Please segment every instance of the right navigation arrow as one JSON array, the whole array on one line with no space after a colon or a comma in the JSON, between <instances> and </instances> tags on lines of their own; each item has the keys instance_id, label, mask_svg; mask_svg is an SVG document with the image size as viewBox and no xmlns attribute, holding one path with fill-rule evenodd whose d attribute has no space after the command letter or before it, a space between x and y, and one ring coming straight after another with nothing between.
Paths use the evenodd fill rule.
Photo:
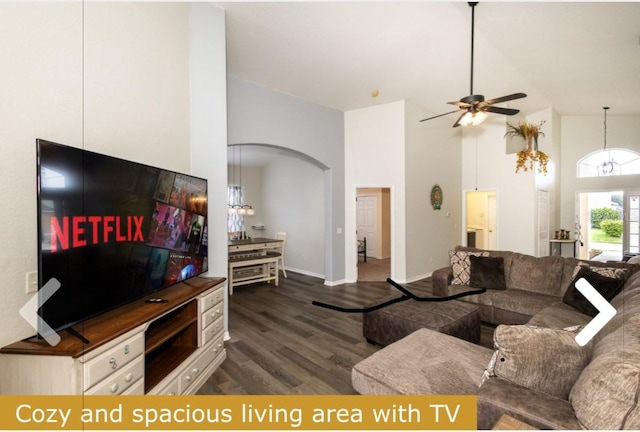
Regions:
<instances>
[{"instance_id":1,"label":"right navigation arrow","mask_svg":"<svg viewBox=\"0 0 640 432\"><path fill-rule=\"evenodd\" d=\"M598 314L575 336L575 341L581 346L585 346L616 314L616 310L585 278L580 278L575 284L576 289L598 310Z\"/></svg>"}]
</instances>

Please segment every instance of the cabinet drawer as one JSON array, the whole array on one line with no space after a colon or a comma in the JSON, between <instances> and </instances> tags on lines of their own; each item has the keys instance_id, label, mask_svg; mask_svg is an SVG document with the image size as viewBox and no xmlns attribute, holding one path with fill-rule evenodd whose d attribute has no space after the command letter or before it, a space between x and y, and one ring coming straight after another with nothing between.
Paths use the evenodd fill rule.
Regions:
<instances>
[{"instance_id":1,"label":"cabinet drawer","mask_svg":"<svg viewBox=\"0 0 640 432\"><path fill-rule=\"evenodd\" d=\"M200 309L203 313L217 304L223 302L224 291L224 287L220 287L214 291L204 296L200 301L201 302Z\"/></svg>"},{"instance_id":2,"label":"cabinet drawer","mask_svg":"<svg viewBox=\"0 0 640 432\"><path fill-rule=\"evenodd\" d=\"M117 395L123 393L130 387L135 384L144 377L144 360L143 356L140 356L124 366L94 386L88 389L84 394L91 395Z\"/></svg>"},{"instance_id":3,"label":"cabinet drawer","mask_svg":"<svg viewBox=\"0 0 640 432\"><path fill-rule=\"evenodd\" d=\"M220 316L211 324L203 330L202 329L201 346L207 345L206 344L213 339L222 331L224 326L222 316Z\"/></svg>"},{"instance_id":4,"label":"cabinet drawer","mask_svg":"<svg viewBox=\"0 0 640 432\"><path fill-rule=\"evenodd\" d=\"M180 394L184 394L187 390L216 358L223 349L223 340L221 336L214 346L204 352L201 356L185 369L183 373L180 374L179 381L179 386Z\"/></svg>"},{"instance_id":5,"label":"cabinet drawer","mask_svg":"<svg viewBox=\"0 0 640 432\"><path fill-rule=\"evenodd\" d=\"M110 375L121 369L132 360L141 355L144 351L144 334L139 334L130 339L125 341L106 351L85 363L83 368L84 376L84 384L83 389L86 390Z\"/></svg>"},{"instance_id":6,"label":"cabinet drawer","mask_svg":"<svg viewBox=\"0 0 640 432\"><path fill-rule=\"evenodd\" d=\"M214 322L216 320L222 316L223 305L220 303L202 314L201 322L202 322L201 328L204 329Z\"/></svg>"}]
</instances>

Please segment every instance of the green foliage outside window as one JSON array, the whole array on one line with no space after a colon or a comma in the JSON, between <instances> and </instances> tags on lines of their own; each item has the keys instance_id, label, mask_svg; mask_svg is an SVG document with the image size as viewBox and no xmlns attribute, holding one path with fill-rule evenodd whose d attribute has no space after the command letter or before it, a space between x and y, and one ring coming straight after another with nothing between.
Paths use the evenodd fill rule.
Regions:
<instances>
[{"instance_id":1,"label":"green foliage outside window","mask_svg":"<svg viewBox=\"0 0 640 432\"><path fill-rule=\"evenodd\" d=\"M602 221L607 220L617 220L621 218L617 210L610 208L604 208L596 208L591 210L591 227L594 228L600 229Z\"/></svg>"},{"instance_id":2,"label":"green foliage outside window","mask_svg":"<svg viewBox=\"0 0 640 432\"><path fill-rule=\"evenodd\" d=\"M622 220L612 220L606 219L601 221L600 225L603 232L607 234L608 236L617 238L621 237L623 229L623 224Z\"/></svg>"}]
</instances>

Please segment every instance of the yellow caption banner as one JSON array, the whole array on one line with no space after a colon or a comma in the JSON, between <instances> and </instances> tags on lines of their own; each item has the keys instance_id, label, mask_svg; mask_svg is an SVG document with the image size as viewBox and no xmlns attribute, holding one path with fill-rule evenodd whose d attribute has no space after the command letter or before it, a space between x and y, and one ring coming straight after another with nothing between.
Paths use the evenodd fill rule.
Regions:
<instances>
[{"instance_id":1,"label":"yellow caption banner","mask_svg":"<svg viewBox=\"0 0 640 432\"><path fill-rule=\"evenodd\" d=\"M323 430L446 430L477 429L477 397L469 395L447 396L426 395L422 396L264 396L245 395L239 396L0 396L0 430L143 430Z\"/></svg>"}]
</instances>

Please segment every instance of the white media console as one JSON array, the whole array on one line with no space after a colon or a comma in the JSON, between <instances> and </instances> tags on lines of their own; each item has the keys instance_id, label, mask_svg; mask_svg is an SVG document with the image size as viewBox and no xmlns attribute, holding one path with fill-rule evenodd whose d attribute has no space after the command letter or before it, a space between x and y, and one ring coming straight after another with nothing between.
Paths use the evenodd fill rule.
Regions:
<instances>
[{"instance_id":1,"label":"white media console","mask_svg":"<svg viewBox=\"0 0 640 432\"><path fill-rule=\"evenodd\" d=\"M223 300L226 283L224 278L208 278L196 277L88 320L73 327L85 340L63 330L60 341L56 346L50 346L45 340L34 337L0 348L0 394L94 394L98 395L119 394L133 395L152 394L194 394L227 357L223 341ZM166 302L148 303L149 297L162 297Z\"/></svg>"}]
</instances>

